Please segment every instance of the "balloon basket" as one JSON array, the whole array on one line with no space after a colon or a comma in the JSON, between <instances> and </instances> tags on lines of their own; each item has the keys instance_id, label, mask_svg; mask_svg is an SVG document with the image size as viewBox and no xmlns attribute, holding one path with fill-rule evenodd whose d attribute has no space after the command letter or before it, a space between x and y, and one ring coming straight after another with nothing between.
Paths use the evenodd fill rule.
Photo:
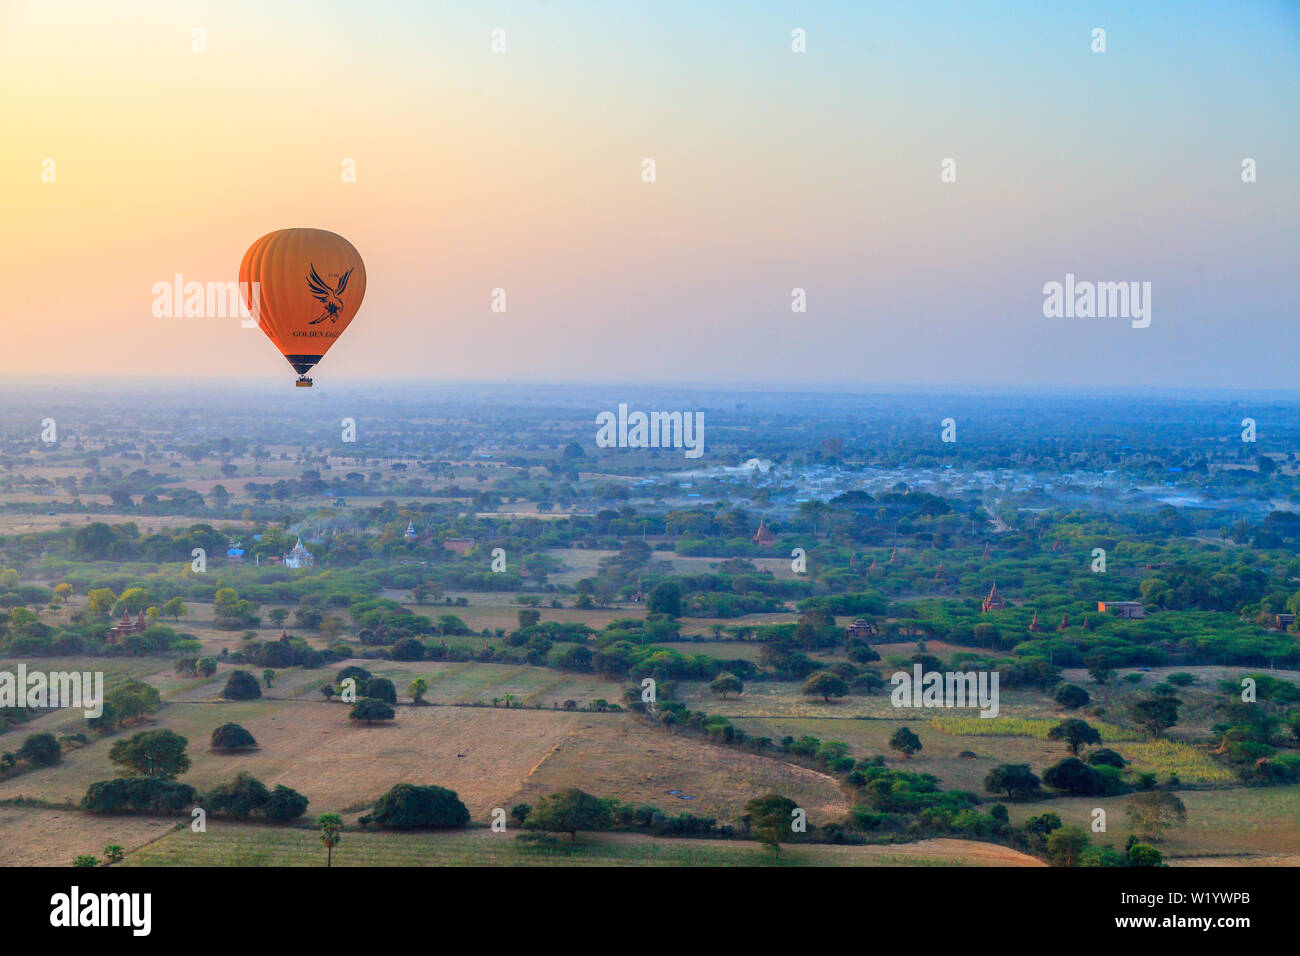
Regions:
<instances>
[{"instance_id":1,"label":"balloon basket","mask_svg":"<svg viewBox=\"0 0 1300 956\"><path fill-rule=\"evenodd\" d=\"M301 388L309 388L313 386L313 380L304 376L296 380L295 386Z\"/></svg>"}]
</instances>

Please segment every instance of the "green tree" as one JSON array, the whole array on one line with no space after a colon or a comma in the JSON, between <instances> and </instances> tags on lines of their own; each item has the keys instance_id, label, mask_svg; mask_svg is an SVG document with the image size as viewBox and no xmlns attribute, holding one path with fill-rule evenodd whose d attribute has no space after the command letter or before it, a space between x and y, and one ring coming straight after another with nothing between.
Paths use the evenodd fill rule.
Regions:
<instances>
[{"instance_id":1,"label":"green tree","mask_svg":"<svg viewBox=\"0 0 1300 956\"><path fill-rule=\"evenodd\" d=\"M577 789L568 789L544 796L528 815L527 828L551 832L570 833L572 843L576 841L577 831L601 830L612 824L612 812L607 802Z\"/></svg>"},{"instance_id":2,"label":"green tree","mask_svg":"<svg viewBox=\"0 0 1300 956\"><path fill-rule=\"evenodd\" d=\"M252 734L240 725L233 723L226 723L214 729L211 736L210 745L214 750L229 751L249 750L256 748L257 744Z\"/></svg>"},{"instance_id":3,"label":"green tree","mask_svg":"<svg viewBox=\"0 0 1300 956\"><path fill-rule=\"evenodd\" d=\"M276 785L270 793L262 809L263 815L268 821L277 823L290 821L298 818L305 812L309 802L307 798L296 791L284 785Z\"/></svg>"},{"instance_id":4,"label":"green tree","mask_svg":"<svg viewBox=\"0 0 1300 956\"><path fill-rule=\"evenodd\" d=\"M1130 717L1151 736L1159 737L1167 729L1173 726L1179 718L1178 710L1182 702L1173 696L1160 696L1133 703L1129 709Z\"/></svg>"},{"instance_id":5,"label":"green tree","mask_svg":"<svg viewBox=\"0 0 1300 956\"><path fill-rule=\"evenodd\" d=\"M110 844L105 847L103 851L107 864L115 864L121 862L124 858L125 852L122 846L115 844Z\"/></svg>"},{"instance_id":6,"label":"green tree","mask_svg":"<svg viewBox=\"0 0 1300 956\"><path fill-rule=\"evenodd\" d=\"M1022 799L1037 796L1040 791L1040 780L1032 771L1028 764L1003 764L990 771L984 782L986 791L993 793L1006 793L1009 799Z\"/></svg>"},{"instance_id":7,"label":"green tree","mask_svg":"<svg viewBox=\"0 0 1300 956\"><path fill-rule=\"evenodd\" d=\"M721 696L724 701L728 695L733 693L738 695L743 692L743 682L734 674L727 671L718 675L709 685L712 692Z\"/></svg>"},{"instance_id":8,"label":"green tree","mask_svg":"<svg viewBox=\"0 0 1300 956\"><path fill-rule=\"evenodd\" d=\"M648 606L650 612L674 618L681 616L682 609L681 605L682 595L680 586L676 581L662 581L652 589L649 599Z\"/></svg>"},{"instance_id":9,"label":"green tree","mask_svg":"<svg viewBox=\"0 0 1300 956\"><path fill-rule=\"evenodd\" d=\"M177 621L188 614L188 610L181 597L177 596L164 603L161 609L163 614Z\"/></svg>"},{"instance_id":10,"label":"green tree","mask_svg":"<svg viewBox=\"0 0 1300 956\"><path fill-rule=\"evenodd\" d=\"M17 752L17 757L34 766L49 766L59 763L62 758L62 749L56 737L50 733L40 733L28 736L24 741Z\"/></svg>"},{"instance_id":11,"label":"green tree","mask_svg":"<svg viewBox=\"0 0 1300 956\"><path fill-rule=\"evenodd\" d=\"M828 670L822 670L809 675L801 691L805 696L821 697L824 702L829 702L832 697L844 697L849 691L849 685L843 679L833 672Z\"/></svg>"},{"instance_id":12,"label":"green tree","mask_svg":"<svg viewBox=\"0 0 1300 956\"><path fill-rule=\"evenodd\" d=\"M388 704L396 704L397 698L396 688L391 680L381 677L375 677L366 682L361 692L362 696L382 701Z\"/></svg>"},{"instance_id":13,"label":"green tree","mask_svg":"<svg viewBox=\"0 0 1300 956\"><path fill-rule=\"evenodd\" d=\"M170 780L186 772L190 766L190 761L186 753L187 739L170 730L153 730L136 733L129 739L115 742L109 752L110 760L121 767L129 775Z\"/></svg>"},{"instance_id":14,"label":"green tree","mask_svg":"<svg viewBox=\"0 0 1300 956\"><path fill-rule=\"evenodd\" d=\"M404 783L393 787L376 802L371 818L380 825L402 830L453 829L466 826L470 820L469 811L454 791L436 786L420 786Z\"/></svg>"},{"instance_id":15,"label":"green tree","mask_svg":"<svg viewBox=\"0 0 1300 956\"><path fill-rule=\"evenodd\" d=\"M202 805L211 813L228 816L237 820L246 820L256 811L261 810L265 805L269 797L269 792L263 783L245 772L241 772L230 782L219 785L203 796Z\"/></svg>"},{"instance_id":16,"label":"green tree","mask_svg":"<svg viewBox=\"0 0 1300 956\"><path fill-rule=\"evenodd\" d=\"M1054 862L1064 866L1074 866L1078 864L1090 842L1089 834L1081 828L1072 826L1059 828L1047 836L1047 850Z\"/></svg>"},{"instance_id":17,"label":"green tree","mask_svg":"<svg viewBox=\"0 0 1300 956\"><path fill-rule=\"evenodd\" d=\"M367 697L362 697L357 700L349 712L349 719L356 721L364 721L368 726L377 721L386 721L395 719L395 711L393 707L382 701Z\"/></svg>"},{"instance_id":18,"label":"green tree","mask_svg":"<svg viewBox=\"0 0 1300 956\"><path fill-rule=\"evenodd\" d=\"M1080 795L1100 795L1106 791L1105 779L1099 771L1075 757L1068 757L1046 769L1043 775L1043 780L1047 785L1057 789Z\"/></svg>"},{"instance_id":19,"label":"green tree","mask_svg":"<svg viewBox=\"0 0 1300 956\"><path fill-rule=\"evenodd\" d=\"M221 694L223 698L231 700L244 700L257 699L262 696L260 686L252 674L244 670L234 670L228 675L227 682Z\"/></svg>"},{"instance_id":20,"label":"green tree","mask_svg":"<svg viewBox=\"0 0 1300 956\"><path fill-rule=\"evenodd\" d=\"M1055 701L1068 709L1076 709L1089 703L1091 699L1087 691L1077 685L1062 683L1056 690L1053 695Z\"/></svg>"},{"instance_id":21,"label":"green tree","mask_svg":"<svg viewBox=\"0 0 1300 956\"><path fill-rule=\"evenodd\" d=\"M1076 718L1070 718L1053 727L1048 732L1048 740L1064 740L1070 748L1072 755L1077 755L1081 747L1100 744L1101 736L1097 730L1083 720Z\"/></svg>"},{"instance_id":22,"label":"green tree","mask_svg":"<svg viewBox=\"0 0 1300 956\"><path fill-rule=\"evenodd\" d=\"M910 759L913 754L922 749L922 744L918 736L907 727L903 726L897 729L891 736L889 740L890 747L903 753L905 757Z\"/></svg>"},{"instance_id":23,"label":"green tree","mask_svg":"<svg viewBox=\"0 0 1300 956\"><path fill-rule=\"evenodd\" d=\"M795 801L777 794L768 795L750 800L745 807L745 819L752 833L759 842L771 848L778 857L781 841L792 833L792 822L794 811L799 808Z\"/></svg>"},{"instance_id":24,"label":"green tree","mask_svg":"<svg viewBox=\"0 0 1300 956\"><path fill-rule=\"evenodd\" d=\"M1163 858L1159 850L1147 844L1135 843L1128 848L1128 864L1132 867L1159 867L1163 865Z\"/></svg>"}]
</instances>

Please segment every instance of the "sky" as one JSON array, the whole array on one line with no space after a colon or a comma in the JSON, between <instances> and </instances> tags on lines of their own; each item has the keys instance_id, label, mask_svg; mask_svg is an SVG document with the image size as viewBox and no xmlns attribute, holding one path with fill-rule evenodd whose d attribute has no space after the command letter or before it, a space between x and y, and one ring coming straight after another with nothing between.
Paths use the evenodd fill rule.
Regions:
<instances>
[{"instance_id":1,"label":"sky","mask_svg":"<svg viewBox=\"0 0 1300 956\"><path fill-rule=\"evenodd\" d=\"M1300 2L990 3L365 2L116 2L111 5L0 0L0 273L4 278L0 374L173 376L291 383L294 374L261 332L230 318L156 318L156 282L234 280L244 250L262 234L292 225L325 228L349 238L366 262L368 289L357 318L313 374L317 379L793 386L1033 386L1293 389L1300 369ZM1151 283L1150 326L1136 329L1127 318L1044 317L1044 284L1077 280ZM806 312L792 312L793 289L805 290ZM494 289L505 289L506 312L492 312ZM1256 182L1242 182L1244 159L1255 160ZM807 52L792 51L793 30L804 30ZM956 182L941 181L944 160L955 161ZM642 181L645 159L655 161L655 182ZM1093 52L1096 28L1105 29L1105 52Z\"/></svg>"}]
</instances>

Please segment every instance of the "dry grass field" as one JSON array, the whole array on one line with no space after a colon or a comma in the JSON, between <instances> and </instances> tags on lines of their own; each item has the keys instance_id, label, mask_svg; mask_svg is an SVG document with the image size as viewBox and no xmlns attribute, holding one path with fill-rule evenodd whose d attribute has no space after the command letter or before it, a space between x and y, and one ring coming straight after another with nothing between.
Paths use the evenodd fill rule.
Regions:
<instances>
[{"instance_id":1,"label":"dry grass field","mask_svg":"<svg viewBox=\"0 0 1300 956\"><path fill-rule=\"evenodd\" d=\"M495 806L501 806L529 772L582 718L572 713L484 708L400 707L392 724L358 725L348 720L346 704L283 700L169 704L146 729L170 729L188 738L192 768L179 779L202 791L245 770L270 786L281 782L303 793L311 802L310 815L366 806L398 782L433 783L456 790L476 818L483 817ZM108 755L114 736L69 753L58 766L28 772L0 783L0 799L27 797L53 802L79 801L90 783L119 776ZM231 720L251 731L260 749L240 754L215 754L207 746L212 729Z\"/></svg>"},{"instance_id":2,"label":"dry grass field","mask_svg":"<svg viewBox=\"0 0 1300 956\"><path fill-rule=\"evenodd\" d=\"M533 803L547 792L576 786L602 797L615 797L627 803L656 805L667 813L689 812L729 823L739 819L748 800L774 791L792 799L807 810L810 822L819 825L841 819L849 810L848 798L831 776L793 764L710 743L694 736L665 733L632 716L599 719L592 716L576 726L532 772L510 802ZM686 801L667 793L677 789L696 798Z\"/></svg>"},{"instance_id":3,"label":"dry grass field","mask_svg":"<svg viewBox=\"0 0 1300 956\"><path fill-rule=\"evenodd\" d=\"M168 833L178 822L178 818L139 816L117 817L98 817L74 811L0 806L0 866L68 866L78 855L89 854L104 860L103 848L115 843L130 852Z\"/></svg>"}]
</instances>

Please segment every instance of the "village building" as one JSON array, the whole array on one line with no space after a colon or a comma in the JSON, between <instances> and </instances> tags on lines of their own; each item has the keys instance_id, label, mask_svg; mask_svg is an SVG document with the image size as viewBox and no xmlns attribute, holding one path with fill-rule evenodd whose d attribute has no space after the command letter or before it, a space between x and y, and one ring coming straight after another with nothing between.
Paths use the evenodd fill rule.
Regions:
<instances>
[{"instance_id":1,"label":"village building","mask_svg":"<svg viewBox=\"0 0 1300 956\"><path fill-rule=\"evenodd\" d=\"M998 592L995 583L991 589L988 596L984 599L981 606L983 612L1002 610L1006 609L1006 604Z\"/></svg>"},{"instance_id":2,"label":"village building","mask_svg":"<svg viewBox=\"0 0 1300 956\"><path fill-rule=\"evenodd\" d=\"M1122 618L1135 619L1145 618L1145 608L1141 602L1127 601L1099 601L1098 606L1098 612L1113 614Z\"/></svg>"},{"instance_id":3,"label":"village building","mask_svg":"<svg viewBox=\"0 0 1300 956\"><path fill-rule=\"evenodd\" d=\"M1296 615L1291 613L1277 613L1275 619L1277 628L1284 631L1295 623L1296 619Z\"/></svg>"}]
</instances>

